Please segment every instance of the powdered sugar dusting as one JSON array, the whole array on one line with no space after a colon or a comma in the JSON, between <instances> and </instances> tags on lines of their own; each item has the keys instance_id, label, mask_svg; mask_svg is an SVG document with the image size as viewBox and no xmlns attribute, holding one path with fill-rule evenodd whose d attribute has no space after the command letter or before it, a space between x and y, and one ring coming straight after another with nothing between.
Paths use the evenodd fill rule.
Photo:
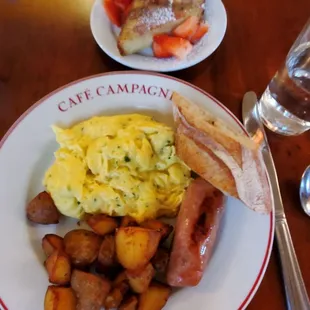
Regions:
<instances>
[{"instance_id":1,"label":"powdered sugar dusting","mask_svg":"<svg viewBox=\"0 0 310 310\"><path fill-rule=\"evenodd\" d=\"M150 30L150 29L167 23L171 21L175 21L176 19L173 11L171 7L171 6L167 7L159 7L145 10L139 17L137 21L137 27L145 27L145 29Z\"/></svg>"},{"instance_id":2,"label":"powdered sugar dusting","mask_svg":"<svg viewBox=\"0 0 310 310\"><path fill-rule=\"evenodd\" d=\"M123 57L119 53L116 42L120 31L118 27L112 25L106 15L101 3L94 7L92 12L91 25L92 32L99 46L113 59L125 65L137 69L164 72L169 72L187 68L192 66L200 62L213 53L221 42L224 36L226 30L227 20L225 9L221 0L207 0L205 6L205 20L207 20L209 25L209 31L193 48L191 53L185 59L181 60L173 57L169 58L159 58L153 57L152 48L150 47L143 50L136 54ZM151 1L155 4L159 1L164 1L164 8L171 6L171 0L144 0ZM171 10L169 15L173 18ZM174 4L178 0L173 0ZM141 32L143 31L141 26Z\"/></svg>"},{"instance_id":3,"label":"powdered sugar dusting","mask_svg":"<svg viewBox=\"0 0 310 310\"><path fill-rule=\"evenodd\" d=\"M160 66L169 63L172 68L179 66L179 64L185 61L191 61L201 54L209 43L209 33L215 31L212 28L212 8L210 8L203 3L201 6L204 10L204 14L203 21L209 26L209 30L199 42L194 45L192 51L187 56L185 60L180 60L176 58L159 58L153 57L153 53L151 48L147 48L137 53L142 56L145 61L152 62L156 63L156 66Z\"/></svg>"}]
</instances>

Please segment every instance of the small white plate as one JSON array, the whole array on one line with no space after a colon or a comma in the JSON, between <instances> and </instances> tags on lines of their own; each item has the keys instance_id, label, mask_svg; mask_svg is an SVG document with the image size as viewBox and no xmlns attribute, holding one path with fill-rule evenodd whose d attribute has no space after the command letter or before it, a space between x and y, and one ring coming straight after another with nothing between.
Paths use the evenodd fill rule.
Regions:
<instances>
[{"instance_id":1,"label":"small white plate","mask_svg":"<svg viewBox=\"0 0 310 310\"><path fill-rule=\"evenodd\" d=\"M58 225L35 225L26 220L25 209L27 203L43 189L42 180L46 170L54 160L53 152L58 148L51 125L69 126L81 120L97 115L117 114L138 112L153 116L156 120L173 125L171 95L175 91L206 108L240 132L244 132L242 125L232 113L214 98L200 89L186 82L174 78L152 73L128 71L103 74L79 80L63 87L46 96L34 105L19 118L0 142L0 302L0 309L7 309L1 303L6 305L8 310L42 310L44 297L48 285L48 276L43 264L45 258L41 246L42 237L48 233L55 233L62 236L71 229L77 227L76 221L65 218ZM269 260L274 234L274 213L263 215L251 211L240 202L232 198L228 198L222 225L214 251L200 284L196 287L180 289L172 294L164 308L168 310L186 310L190 309L201 310L230 310L245 309L255 293L263 277Z\"/></svg>"},{"instance_id":2,"label":"small white plate","mask_svg":"<svg viewBox=\"0 0 310 310\"><path fill-rule=\"evenodd\" d=\"M169 72L184 69L192 66L202 61L213 53L217 48L223 39L226 30L227 22L226 12L223 3L219 0L207 0L205 12L206 19L210 27L208 32L194 47L191 53L183 60L179 60L175 58L161 59L152 56L152 53L150 48L140 52L142 53L125 56L120 55L117 45L117 36L119 32L119 29L111 24L102 5L102 0L96 0L93 6L91 14L90 23L92 33L97 43L104 52L110 57L116 61L126 66L136 69L163 72Z\"/></svg>"}]
</instances>

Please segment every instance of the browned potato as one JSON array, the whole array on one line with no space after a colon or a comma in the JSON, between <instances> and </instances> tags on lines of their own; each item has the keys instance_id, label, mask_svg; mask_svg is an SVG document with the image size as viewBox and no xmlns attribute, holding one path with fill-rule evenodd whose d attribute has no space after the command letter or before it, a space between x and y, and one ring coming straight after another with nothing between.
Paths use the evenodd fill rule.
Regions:
<instances>
[{"instance_id":1,"label":"browned potato","mask_svg":"<svg viewBox=\"0 0 310 310\"><path fill-rule=\"evenodd\" d=\"M71 272L71 266L69 257L67 254L60 250L56 250L49 256L45 262L45 266L47 270L49 277L49 281L54 284L64 285L70 282Z\"/></svg>"},{"instance_id":2,"label":"browned potato","mask_svg":"<svg viewBox=\"0 0 310 310\"><path fill-rule=\"evenodd\" d=\"M111 285L109 281L103 278L93 274L84 272L79 270L74 270L72 274L71 281L71 285L76 295L78 300L77 305L77 310L85 310L89 309L94 310L100 310L103 305L107 295L110 291Z\"/></svg>"},{"instance_id":3,"label":"browned potato","mask_svg":"<svg viewBox=\"0 0 310 310\"><path fill-rule=\"evenodd\" d=\"M120 283L112 289L106 298L105 303L105 309L111 309L118 308L122 301L125 295L129 288L129 287L128 283L124 282L122 282Z\"/></svg>"},{"instance_id":4,"label":"browned potato","mask_svg":"<svg viewBox=\"0 0 310 310\"><path fill-rule=\"evenodd\" d=\"M158 230L161 232L161 241L162 241L166 240L172 231L173 230L173 226L162 222L158 220L153 219L149 219L141 223L140 226L143 227L151 229Z\"/></svg>"},{"instance_id":5,"label":"browned potato","mask_svg":"<svg viewBox=\"0 0 310 310\"><path fill-rule=\"evenodd\" d=\"M69 232L64 236L64 245L65 251L70 257L72 264L78 267L84 267L89 265L97 259L101 242L101 238L93 232L87 230L81 229L77 229Z\"/></svg>"},{"instance_id":6,"label":"browned potato","mask_svg":"<svg viewBox=\"0 0 310 310\"><path fill-rule=\"evenodd\" d=\"M114 287L121 283L122 282L126 281L128 280L127 275L125 270L123 271L117 275L117 276L112 283L113 288Z\"/></svg>"},{"instance_id":7,"label":"browned potato","mask_svg":"<svg viewBox=\"0 0 310 310\"><path fill-rule=\"evenodd\" d=\"M87 217L86 221L87 223L92 229L97 234L102 236L108 234L112 232L118 227L118 223L116 219L106 215L102 214L98 214Z\"/></svg>"},{"instance_id":8,"label":"browned potato","mask_svg":"<svg viewBox=\"0 0 310 310\"><path fill-rule=\"evenodd\" d=\"M120 226L122 227L126 227L131 226L131 227L135 226L139 226L138 225L135 219L129 216L125 216L121 218L121 222Z\"/></svg>"},{"instance_id":9,"label":"browned potato","mask_svg":"<svg viewBox=\"0 0 310 310\"><path fill-rule=\"evenodd\" d=\"M142 268L148 263L155 253L157 249L161 236L161 232L150 229L138 227L122 227L117 230L115 238L116 246L116 252L118 260L124 268L132 270L136 270Z\"/></svg>"},{"instance_id":10,"label":"browned potato","mask_svg":"<svg viewBox=\"0 0 310 310\"><path fill-rule=\"evenodd\" d=\"M136 310L138 305L138 298L135 296L133 295L131 296L124 301L119 308L119 310Z\"/></svg>"},{"instance_id":11,"label":"browned potato","mask_svg":"<svg viewBox=\"0 0 310 310\"><path fill-rule=\"evenodd\" d=\"M100 247L99 251L97 268L99 272L102 272L109 276L113 277L119 271L120 267L119 263L117 262L115 248L115 236L113 235L106 235L103 240Z\"/></svg>"},{"instance_id":12,"label":"browned potato","mask_svg":"<svg viewBox=\"0 0 310 310\"><path fill-rule=\"evenodd\" d=\"M76 297L72 289L68 287L49 286L46 293L44 301L44 310L76 310Z\"/></svg>"},{"instance_id":13,"label":"browned potato","mask_svg":"<svg viewBox=\"0 0 310 310\"><path fill-rule=\"evenodd\" d=\"M142 293L146 291L147 290L150 283L155 274L155 271L151 263L148 263L145 267L139 270L134 271L128 270L126 272L130 287L136 293Z\"/></svg>"},{"instance_id":14,"label":"browned potato","mask_svg":"<svg viewBox=\"0 0 310 310\"><path fill-rule=\"evenodd\" d=\"M160 247L152 259L152 263L156 271L160 273L165 273L168 265L169 259L169 250L165 248Z\"/></svg>"},{"instance_id":15,"label":"browned potato","mask_svg":"<svg viewBox=\"0 0 310 310\"><path fill-rule=\"evenodd\" d=\"M54 203L53 199L51 197L46 191L40 193L32 200L31 200L26 209L27 218L31 221L36 223L43 224L56 224L58 223L60 218L60 214Z\"/></svg>"},{"instance_id":16,"label":"browned potato","mask_svg":"<svg viewBox=\"0 0 310 310\"><path fill-rule=\"evenodd\" d=\"M53 234L46 234L42 240L42 247L44 252L47 257L51 255L55 250L63 250L64 248L63 238L57 235Z\"/></svg>"},{"instance_id":17,"label":"browned potato","mask_svg":"<svg viewBox=\"0 0 310 310\"><path fill-rule=\"evenodd\" d=\"M139 296L139 303L138 310L158 310L162 309L165 305L171 293L171 287L168 286L163 284L156 283L152 283L149 287L147 291L143 293Z\"/></svg>"},{"instance_id":18,"label":"browned potato","mask_svg":"<svg viewBox=\"0 0 310 310\"><path fill-rule=\"evenodd\" d=\"M104 266L109 267L114 265L116 260L115 245L115 237L112 235L107 235L109 236L105 236L102 242L99 250L98 261L102 266Z\"/></svg>"}]
</instances>

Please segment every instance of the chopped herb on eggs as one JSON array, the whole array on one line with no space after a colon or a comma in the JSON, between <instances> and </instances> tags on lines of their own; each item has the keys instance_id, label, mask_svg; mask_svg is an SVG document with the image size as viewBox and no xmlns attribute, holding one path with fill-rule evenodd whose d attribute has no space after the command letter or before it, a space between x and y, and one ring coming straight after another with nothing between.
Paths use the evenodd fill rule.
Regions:
<instances>
[{"instance_id":1,"label":"chopped herb on eggs","mask_svg":"<svg viewBox=\"0 0 310 310\"><path fill-rule=\"evenodd\" d=\"M127 215L131 216L138 221L142 221L146 218L154 218L158 215L170 215L176 213L181 202L186 188L190 181L189 169L175 154L173 129L164 124L154 121L151 117L138 114L107 116L94 117L77 124L71 128L65 129L54 126L53 129L60 147L55 154L55 161L46 173L44 184L48 192L50 192L60 212L71 217L81 218L85 212L91 214L102 213L109 214L114 216Z\"/></svg>"}]
</instances>

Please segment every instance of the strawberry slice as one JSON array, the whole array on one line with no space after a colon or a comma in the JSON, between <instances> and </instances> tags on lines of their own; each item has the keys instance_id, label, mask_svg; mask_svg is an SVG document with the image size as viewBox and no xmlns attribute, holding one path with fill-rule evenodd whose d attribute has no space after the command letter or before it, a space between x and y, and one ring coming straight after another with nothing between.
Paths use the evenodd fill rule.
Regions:
<instances>
[{"instance_id":1,"label":"strawberry slice","mask_svg":"<svg viewBox=\"0 0 310 310\"><path fill-rule=\"evenodd\" d=\"M132 0L114 0L115 5L117 6L124 12L130 4L131 4Z\"/></svg>"},{"instance_id":2,"label":"strawberry slice","mask_svg":"<svg viewBox=\"0 0 310 310\"><path fill-rule=\"evenodd\" d=\"M197 30L194 35L190 38L191 43L195 44L196 43L207 33L209 28L207 24L203 23L200 23L198 26Z\"/></svg>"},{"instance_id":3,"label":"strawberry slice","mask_svg":"<svg viewBox=\"0 0 310 310\"><path fill-rule=\"evenodd\" d=\"M190 53L192 49L192 45L188 40L178 37L170 36L165 34L161 34L159 35L155 35L153 39L155 43L159 45L162 49L163 53L167 53L166 55L170 54L169 55L177 57L179 59L183 59Z\"/></svg>"},{"instance_id":4,"label":"strawberry slice","mask_svg":"<svg viewBox=\"0 0 310 310\"><path fill-rule=\"evenodd\" d=\"M180 37L185 39L190 40L191 38L196 32L198 28L199 20L197 16L190 16L182 23L173 30L172 34L175 36Z\"/></svg>"},{"instance_id":5,"label":"strawberry slice","mask_svg":"<svg viewBox=\"0 0 310 310\"><path fill-rule=\"evenodd\" d=\"M103 0L103 5L110 22L116 26L120 27L122 24L122 10L116 5L114 0Z\"/></svg>"},{"instance_id":6,"label":"strawberry slice","mask_svg":"<svg viewBox=\"0 0 310 310\"><path fill-rule=\"evenodd\" d=\"M164 49L161 45L161 44L158 43L154 41L153 42L152 46L153 50L154 56L158 58L167 58L172 56L171 54Z\"/></svg>"},{"instance_id":7,"label":"strawberry slice","mask_svg":"<svg viewBox=\"0 0 310 310\"><path fill-rule=\"evenodd\" d=\"M132 6L130 3L125 9L122 14L122 21L123 25L126 20L130 12Z\"/></svg>"}]
</instances>

